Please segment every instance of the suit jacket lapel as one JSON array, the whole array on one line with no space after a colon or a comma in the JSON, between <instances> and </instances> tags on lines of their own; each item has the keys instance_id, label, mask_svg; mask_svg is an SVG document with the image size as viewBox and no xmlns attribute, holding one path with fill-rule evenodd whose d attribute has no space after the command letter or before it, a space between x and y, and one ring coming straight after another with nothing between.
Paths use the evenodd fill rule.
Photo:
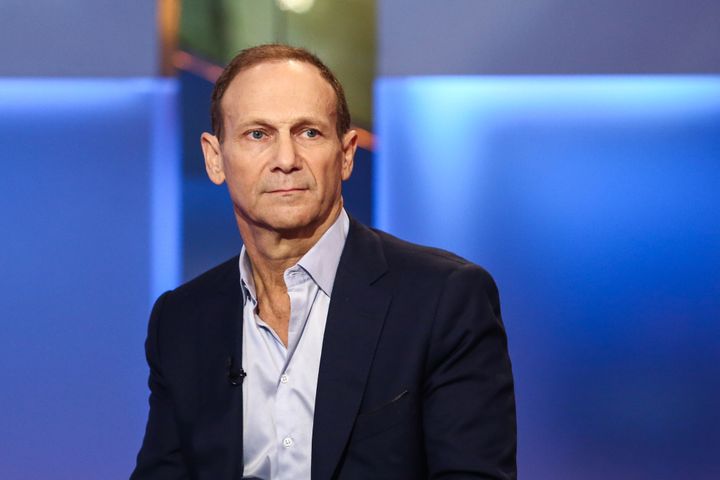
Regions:
<instances>
[{"instance_id":1,"label":"suit jacket lapel","mask_svg":"<svg viewBox=\"0 0 720 480\"><path fill-rule=\"evenodd\" d=\"M312 480L331 478L342 455L359 409L372 360L390 301L390 293L375 284L387 269L379 238L369 229L352 220L350 230L337 272L325 329L316 395L312 447Z\"/></svg>"}]
</instances>

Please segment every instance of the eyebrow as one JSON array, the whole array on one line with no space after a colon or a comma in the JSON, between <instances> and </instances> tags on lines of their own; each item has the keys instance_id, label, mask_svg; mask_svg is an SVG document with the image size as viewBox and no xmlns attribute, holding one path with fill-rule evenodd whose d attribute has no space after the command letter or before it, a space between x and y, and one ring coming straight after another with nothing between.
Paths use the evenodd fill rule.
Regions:
<instances>
[{"instance_id":1,"label":"eyebrow","mask_svg":"<svg viewBox=\"0 0 720 480\"><path fill-rule=\"evenodd\" d=\"M303 116L293 119L291 122L291 128L303 125L311 125L326 126L332 128L334 122L330 121L325 121L319 118L315 118L307 116ZM258 118L251 118L238 124L238 129L241 129L256 125L271 128L277 128L273 124L266 119Z\"/></svg>"}]
</instances>

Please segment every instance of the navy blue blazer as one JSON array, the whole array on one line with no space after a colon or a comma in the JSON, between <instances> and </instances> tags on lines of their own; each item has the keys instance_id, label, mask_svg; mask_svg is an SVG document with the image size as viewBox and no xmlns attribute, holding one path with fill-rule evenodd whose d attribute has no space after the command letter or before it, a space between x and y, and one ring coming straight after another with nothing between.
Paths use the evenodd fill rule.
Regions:
<instances>
[{"instance_id":1,"label":"navy blue blazer","mask_svg":"<svg viewBox=\"0 0 720 480\"><path fill-rule=\"evenodd\" d=\"M516 479L516 422L512 372L496 286L487 271L451 253L411 244L351 220L347 241L341 257L331 299L322 349L316 398L312 446L312 480L341 479L390 479L453 478ZM237 256L156 300L150 320L145 350L149 364L150 408L145 437L131 479L188 479L226 480L242 478L242 390L229 375L228 358L240 359L242 309Z\"/></svg>"}]
</instances>

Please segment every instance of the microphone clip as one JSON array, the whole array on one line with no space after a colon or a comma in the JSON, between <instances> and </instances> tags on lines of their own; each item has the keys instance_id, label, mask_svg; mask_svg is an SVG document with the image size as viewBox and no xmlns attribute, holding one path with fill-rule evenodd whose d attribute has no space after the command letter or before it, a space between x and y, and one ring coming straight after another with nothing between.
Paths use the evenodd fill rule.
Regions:
<instances>
[{"instance_id":1,"label":"microphone clip","mask_svg":"<svg viewBox=\"0 0 720 480\"><path fill-rule=\"evenodd\" d=\"M243 369L241 365L235 365L235 361L233 356L229 356L227 359L227 375L229 383L233 386L237 386L241 385L244 379L247 375Z\"/></svg>"}]
</instances>

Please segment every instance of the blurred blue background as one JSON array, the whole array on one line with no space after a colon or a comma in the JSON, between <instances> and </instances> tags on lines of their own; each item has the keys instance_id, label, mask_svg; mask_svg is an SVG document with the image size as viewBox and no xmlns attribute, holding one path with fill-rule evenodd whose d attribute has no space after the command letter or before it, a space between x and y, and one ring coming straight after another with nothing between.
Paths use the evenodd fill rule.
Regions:
<instances>
[{"instance_id":1,"label":"blurred blue background","mask_svg":"<svg viewBox=\"0 0 720 480\"><path fill-rule=\"evenodd\" d=\"M377 41L373 119L374 147L362 150L344 196L350 214L409 240L449 249L485 266L498 282L516 380L521 479L720 479L720 149L720 4L709 0L688 3L675 0L583 2L552 0L525 2L457 0L445 3L398 0L377 3ZM0 479L127 479L143 434L148 401L143 346L149 308L157 295L236 253L241 248L226 193L204 180L197 133L208 128L207 110L211 84L195 72L181 71L170 77L159 75L161 43L155 19L173 2L6 0L0 4L0 188ZM330 1L319 0L307 14L326 11Z\"/></svg>"},{"instance_id":2,"label":"blurred blue background","mask_svg":"<svg viewBox=\"0 0 720 480\"><path fill-rule=\"evenodd\" d=\"M416 242L446 247L490 269L498 283L516 376L520 470L526 478L640 479L719 478L720 417L716 413L720 393L720 77L641 76L547 77L436 77L383 79L377 83L377 131L380 142L375 168L376 225Z\"/></svg>"},{"instance_id":3,"label":"blurred blue background","mask_svg":"<svg viewBox=\"0 0 720 480\"><path fill-rule=\"evenodd\" d=\"M148 372L143 363L144 326L154 297L179 280L179 162L175 108L176 84L165 79L0 79L0 142L4 167L0 180L0 216L3 225L0 243L0 361L0 479L105 479L126 477L144 428L147 392L143 384Z\"/></svg>"}]
</instances>

